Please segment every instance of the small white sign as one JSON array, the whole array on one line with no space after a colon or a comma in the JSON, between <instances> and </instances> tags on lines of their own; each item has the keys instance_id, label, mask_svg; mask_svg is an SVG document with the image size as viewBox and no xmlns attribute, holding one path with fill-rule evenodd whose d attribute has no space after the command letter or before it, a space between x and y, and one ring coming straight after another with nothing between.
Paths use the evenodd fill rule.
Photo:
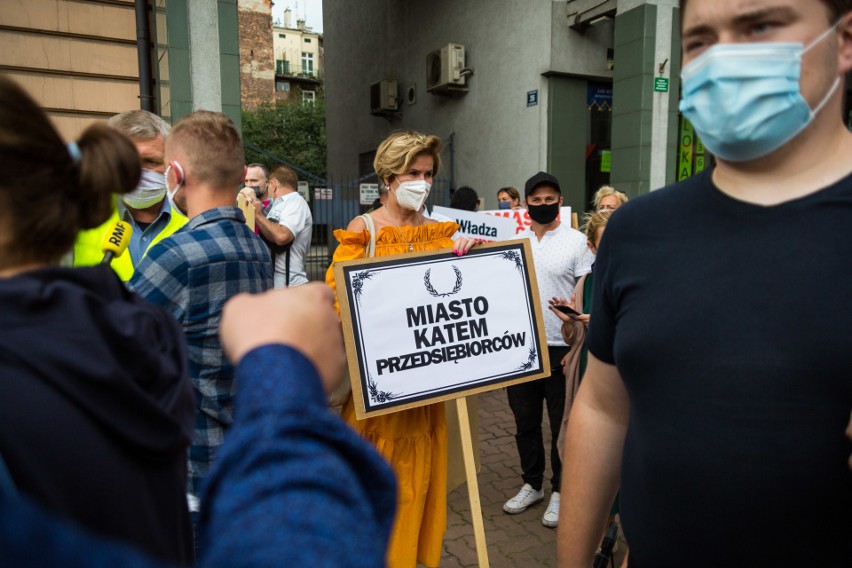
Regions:
<instances>
[{"instance_id":1,"label":"small white sign","mask_svg":"<svg viewBox=\"0 0 852 568\"><path fill-rule=\"evenodd\" d=\"M377 183L360 183L360 205L371 205L379 196L379 187Z\"/></svg>"},{"instance_id":2,"label":"small white sign","mask_svg":"<svg viewBox=\"0 0 852 568\"><path fill-rule=\"evenodd\" d=\"M316 187L318 188L314 188L314 200L331 200L333 197L333 192L332 188L322 188Z\"/></svg>"},{"instance_id":3,"label":"small white sign","mask_svg":"<svg viewBox=\"0 0 852 568\"><path fill-rule=\"evenodd\" d=\"M433 216L437 214L445 217L459 224L459 229L455 236L475 238L487 241L502 241L514 238L516 233L514 220L489 215L479 212L475 212L439 206L435 206L432 212Z\"/></svg>"},{"instance_id":4,"label":"small white sign","mask_svg":"<svg viewBox=\"0 0 852 568\"><path fill-rule=\"evenodd\" d=\"M308 202L310 201L309 184L307 181L299 181L298 183L297 192Z\"/></svg>"}]
</instances>

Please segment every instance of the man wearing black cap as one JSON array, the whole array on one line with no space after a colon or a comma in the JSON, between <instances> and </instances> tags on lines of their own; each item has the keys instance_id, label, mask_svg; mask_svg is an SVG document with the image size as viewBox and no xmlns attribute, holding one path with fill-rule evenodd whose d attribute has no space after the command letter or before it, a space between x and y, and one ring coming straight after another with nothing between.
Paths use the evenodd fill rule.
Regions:
<instances>
[{"instance_id":1,"label":"man wearing black cap","mask_svg":"<svg viewBox=\"0 0 852 568\"><path fill-rule=\"evenodd\" d=\"M546 335L551 365L551 375L543 379L508 387L508 400L514 415L517 429L516 440L520 457L524 484L518 493L504 504L503 509L510 514L520 513L544 498L543 486L545 466L545 452L542 435L542 403L546 402L551 429L552 496L541 522L548 527L557 527L560 498L561 464L556 444L563 415L565 396L565 382L560 363L570 349L561 338L561 320L548 311L544 314ZM525 201L532 226L518 236L530 238L541 302L544 307L552 297L571 297L578 277L588 272L594 259L583 234L560 222L559 214L563 201L558 179L545 172L539 172L527 181L525 187Z\"/></svg>"}]
</instances>

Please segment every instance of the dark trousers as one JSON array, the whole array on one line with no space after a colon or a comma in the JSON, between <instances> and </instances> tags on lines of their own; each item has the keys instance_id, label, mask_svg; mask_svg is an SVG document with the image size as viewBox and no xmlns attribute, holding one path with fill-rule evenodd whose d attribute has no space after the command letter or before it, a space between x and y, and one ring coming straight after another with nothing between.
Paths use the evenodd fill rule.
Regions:
<instances>
[{"instance_id":1,"label":"dark trousers","mask_svg":"<svg viewBox=\"0 0 852 568\"><path fill-rule=\"evenodd\" d=\"M551 429L551 464L553 475L551 482L554 492L560 492L561 472L562 466L557 447L557 441L564 411L566 384L560 361L568 353L569 347L549 347L551 376L541 379L507 387L508 402L515 418L516 428L516 441L521 463L523 481L537 490L542 489L545 467L545 452L542 433L543 403L546 405Z\"/></svg>"}]
</instances>

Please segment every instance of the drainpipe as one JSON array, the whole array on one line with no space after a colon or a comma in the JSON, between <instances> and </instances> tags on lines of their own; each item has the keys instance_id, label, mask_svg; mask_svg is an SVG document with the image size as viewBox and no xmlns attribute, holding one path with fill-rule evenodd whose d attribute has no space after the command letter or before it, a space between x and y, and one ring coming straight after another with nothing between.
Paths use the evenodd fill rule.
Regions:
<instances>
[{"instance_id":1,"label":"drainpipe","mask_svg":"<svg viewBox=\"0 0 852 568\"><path fill-rule=\"evenodd\" d=\"M135 9L138 63L139 70L140 108L154 113L154 104L150 41L150 31L148 15L148 0L135 0Z\"/></svg>"},{"instance_id":2,"label":"drainpipe","mask_svg":"<svg viewBox=\"0 0 852 568\"><path fill-rule=\"evenodd\" d=\"M449 136L450 163L450 189L451 191L455 189L455 146L454 142L455 136L455 132L451 132Z\"/></svg>"}]
</instances>

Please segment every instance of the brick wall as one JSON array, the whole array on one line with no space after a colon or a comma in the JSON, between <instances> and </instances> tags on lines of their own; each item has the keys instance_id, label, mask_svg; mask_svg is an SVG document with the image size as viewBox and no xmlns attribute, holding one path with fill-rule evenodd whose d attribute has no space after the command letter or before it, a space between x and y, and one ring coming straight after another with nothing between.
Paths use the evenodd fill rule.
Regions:
<instances>
[{"instance_id":1,"label":"brick wall","mask_svg":"<svg viewBox=\"0 0 852 568\"><path fill-rule=\"evenodd\" d=\"M272 31L272 0L238 0L239 16L239 40L242 108L246 110L254 109L262 102L274 103L275 97L274 61Z\"/></svg>"}]
</instances>

